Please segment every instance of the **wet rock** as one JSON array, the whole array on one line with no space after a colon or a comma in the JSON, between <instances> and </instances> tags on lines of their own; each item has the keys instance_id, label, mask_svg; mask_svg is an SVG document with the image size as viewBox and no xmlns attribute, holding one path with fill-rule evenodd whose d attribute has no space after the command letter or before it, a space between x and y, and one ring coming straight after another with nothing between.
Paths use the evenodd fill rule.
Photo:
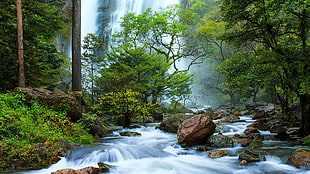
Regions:
<instances>
[{"instance_id":1,"label":"wet rock","mask_svg":"<svg viewBox=\"0 0 310 174\"><path fill-rule=\"evenodd\" d=\"M100 162L97 163L102 173L103 172L108 172L109 170L110 168L111 170L112 166L108 164Z\"/></svg>"},{"instance_id":2,"label":"wet rock","mask_svg":"<svg viewBox=\"0 0 310 174\"><path fill-rule=\"evenodd\" d=\"M177 133L178 139L178 143L187 146L191 146L204 144L213 133L214 133L216 125L215 124L212 120L210 116L202 114L200 114L192 117L182 122L179 128Z\"/></svg>"},{"instance_id":3,"label":"wet rock","mask_svg":"<svg viewBox=\"0 0 310 174\"><path fill-rule=\"evenodd\" d=\"M181 122L191 117L191 116L184 114L177 114L173 115L162 121L159 126L159 129L167 132L173 133L177 133L179 125L181 124Z\"/></svg>"},{"instance_id":4,"label":"wet rock","mask_svg":"<svg viewBox=\"0 0 310 174\"><path fill-rule=\"evenodd\" d=\"M265 102L258 101L260 102L250 102L245 104L245 108L248 110L253 111L258 110L259 107L263 107L267 105L267 103Z\"/></svg>"},{"instance_id":5,"label":"wet rock","mask_svg":"<svg viewBox=\"0 0 310 174\"><path fill-rule=\"evenodd\" d=\"M122 132L118 133L122 136L131 136L129 137L134 136L141 136L141 133L137 132L127 131Z\"/></svg>"},{"instance_id":6,"label":"wet rock","mask_svg":"<svg viewBox=\"0 0 310 174\"><path fill-rule=\"evenodd\" d=\"M90 133L95 136L102 137L103 137L108 133L108 129L104 126L102 124L100 120L101 119L97 119L93 122L95 123L90 127Z\"/></svg>"},{"instance_id":7,"label":"wet rock","mask_svg":"<svg viewBox=\"0 0 310 174\"><path fill-rule=\"evenodd\" d=\"M34 100L36 100L41 102L47 106L49 108L57 110L61 110L68 107L67 115L71 120L72 121L76 121L82 118L82 115L80 107L75 97L72 96L68 94L66 94L62 92L56 92L50 91L46 89L40 88L22 88L18 87L20 88L16 88L16 90L20 90L24 92L25 94L26 102L25 100L26 105L32 103L29 101Z\"/></svg>"},{"instance_id":8,"label":"wet rock","mask_svg":"<svg viewBox=\"0 0 310 174\"><path fill-rule=\"evenodd\" d=\"M240 120L239 117L240 116L233 115L230 115L223 117L218 121L220 122L233 123L237 122L241 122L244 120Z\"/></svg>"},{"instance_id":9,"label":"wet rock","mask_svg":"<svg viewBox=\"0 0 310 174\"><path fill-rule=\"evenodd\" d=\"M244 110L240 112L240 115L244 115L242 116L246 115L250 115L251 114L248 110Z\"/></svg>"},{"instance_id":10,"label":"wet rock","mask_svg":"<svg viewBox=\"0 0 310 174\"><path fill-rule=\"evenodd\" d=\"M267 124L269 120L270 122L270 119L266 118L261 118L263 119L259 119L257 120L253 123L247 126L248 128L251 127L264 131L270 130L270 128Z\"/></svg>"},{"instance_id":11,"label":"wet rock","mask_svg":"<svg viewBox=\"0 0 310 174\"><path fill-rule=\"evenodd\" d=\"M92 167L87 167L85 168L76 170L72 169L64 169L58 170L55 172L50 173L52 174L98 174L102 171L101 170L100 168Z\"/></svg>"},{"instance_id":12,"label":"wet rock","mask_svg":"<svg viewBox=\"0 0 310 174\"><path fill-rule=\"evenodd\" d=\"M261 135L260 134L256 134L254 135L253 136L253 141L249 144L249 148L251 149L260 148L258 147L263 147L266 145L262 142L263 140L263 139Z\"/></svg>"},{"instance_id":13,"label":"wet rock","mask_svg":"<svg viewBox=\"0 0 310 174\"><path fill-rule=\"evenodd\" d=\"M130 125L129 128L130 129L142 128L142 126L137 124L133 124L135 125Z\"/></svg>"},{"instance_id":14,"label":"wet rock","mask_svg":"<svg viewBox=\"0 0 310 174\"><path fill-rule=\"evenodd\" d=\"M253 140L252 138L242 138L238 140L237 143L238 145L239 143L242 147L246 147L250 145Z\"/></svg>"},{"instance_id":15,"label":"wet rock","mask_svg":"<svg viewBox=\"0 0 310 174\"><path fill-rule=\"evenodd\" d=\"M240 161L239 165L240 165L244 166L248 164L249 163L245 160L241 160L243 161Z\"/></svg>"},{"instance_id":16,"label":"wet rock","mask_svg":"<svg viewBox=\"0 0 310 174\"><path fill-rule=\"evenodd\" d=\"M265 111L260 111L256 112L256 114L251 118L254 120L265 118L268 116L266 115Z\"/></svg>"},{"instance_id":17,"label":"wet rock","mask_svg":"<svg viewBox=\"0 0 310 174\"><path fill-rule=\"evenodd\" d=\"M198 146L197 148L196 146L196 151L200 151L203 152L211 150L207 147L205 146Z\"/></svg>"},{"instance_id":18,"label":"wet rock","mask_svg":"<svg viewBox=\"0 0 310 174\"><path fill-rule=\"evenodd\" d=\"M217 134L219 135L211 135L209 139L208 138L208 142L207 145L211 147L220 148L230 147L234 147L234 143L232 139L232 138L229 137L221 134Z\"/></svg>"},{"instance_id":19,"label":"wet rock","mask_svg":"<svg viewBox=\"0 0 310 174\"><path fill-rule=\"evenodd\" d=\"M310 169L310 149L303 148L299 148L297 149L293 152L293 153L288 159L288 163L293 165L298 168L303 168Z\"/></svg>"},{"instance_id":20,"label":"wet rock","mask_svg":"<svg viewBox=\"0 0 310 174\"><path fill-rule=\"evenodd\" d=\"M229 151L227 150L214 150L210 152L208 156L211 158L219 158L225 156L229 154Z\"/></svg>"},{"instance_id":21,"label":"wet rock","mask_svg":"<svg viewBox=\"0 0 310 174\"><path fill-rule=\"evenodd\" d=\"M246 150L242 152L239 155L238 160L241 161L246 160L244 161L251 162L257 162L261 161L261 159L259 153L256 152L252 150Z\"/></svg>"},{"instance_id":22,"label":"wet rock","mask_svg":"<svg viewBox=\"0 0 310 174\"><path fill-rule=\"evenodd\" d=\"M260 133L258 129L251 127L249 127L244 130L244 134L248 135L252 135L255 134Z\"/></svg>"}]
</instances>

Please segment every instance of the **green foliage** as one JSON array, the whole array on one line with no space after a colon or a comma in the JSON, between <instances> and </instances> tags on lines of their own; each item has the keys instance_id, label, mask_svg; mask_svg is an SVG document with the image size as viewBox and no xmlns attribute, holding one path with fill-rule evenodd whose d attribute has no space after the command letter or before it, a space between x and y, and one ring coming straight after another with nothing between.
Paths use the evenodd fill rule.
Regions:
<instances>
[{"instance_id":1,"label":"green foliage","mask_svg":"<svg viewBox=\"0 0 310 174\"><path fill-rule=\"evenodd\" d=\"M20 93L7 93L5 94L0 94L0 150L6 158L0 165L0 168L5 166L6 162L12 161L12 157L17 154L34 145L40 143L48 142L52 144L60 140L66 140L73 143L80 143L84 144L93 142L94 140L92 136L88 134L86 130L82 129L78 124L70 122L68 118L66 118L66 106L62 107L62 111L55 111L47 108L36 101L32 101L28 106L23 103L24 99L24 95Z\"/></svg>"},{"instance_id":2,"label":"green foliage","mask_svg":"<svg viewBox=\"0 0 310 174\"><path fill-rule=\"evenodd\" d=\"M310 139L305 139L303 143L308 146L310 146Z\"/></svg>"},{"instance_id":3,"label":"green foliage","mask_svg":"<svg viewBox=\"0 0 310 174\"><path fill-rule=\"evenodd\" d=\"M173 114L182 113L186 113L184 112L188 111L185 107L184 105L177 101L172 101L169 107L167 108L165 108L165 112L168 113Z\"/></svg>"},{"instance_id":4,"label":"green foliage","mask_svg":"<svg viewBox=\"0 0 310 174\"><path fill-rule=\"evenodd\" d=\"M59 72L64 60L64 55L58 53L53 42L56 37L65 27L63 20L63 15L60 8L55 5L57 5L56 1L24 1L22 5L23 11L23 31L25 65L26 81L26 86L40 87L45 86L51 89L57 85L59 77ZM10 90L17 86L17 73L18 67L17 58L17 50L16 41L17 37L16 12L16 8L15 1L3 0L0 4L0 30L2 31L0 34L0 56L2 61L0 63L0 90Z\"/></svg>"},{"instance_id":5,"label":"green foliage","mask_svg":"<svg viewBox=\"0 0 310 174\"><path fill-rule=\"evenodd\" d=\"M97 113L101 115L106 114L112 115L117 118L117 122L121 123L120 125L127 127L129 127L131 122L133 119L143 121L146 119L150 118L151 114L159 111L159 108L160 104L158 103L153 104L151 103L146 103L142 102L139 100L140 96L140 93L129 90L123 89L122 91L118 92L111 92L104 95L100 98L100 102L93 107L93 109L95 109Z\"/></svg>"},{"instance_id":6,"label":"green foliage","mask_svg":"<svg viewBox=\"0 0 310 174\"><path fill-rule=\"evenodd\" d=\"M95 79L98 78L99 73L98 72L99 67L102 67L103 62L104 62L102 57L101 56L102 53L104 49L104 45L103 40L99 38L96 34L92 33L90 33L84 38L82 47L84 52L83 51L82 62L83 72L84 72L82 76L82 84L87 84L82 87L86 90L90 92L88 100L90 106L93 106L94 102L96 88L95 83Z\"/></svg>"},{"instance_id":7,"label":"green foliage","mask_svg":"<svg viewBox=\"0 0 310 174\"><path fill-rule=\"evenodd\" d=\"M224 0L222 5L223 19L226 23L227 32L223 35L225 39L233 43L248 53L255 64L255 71L249 71L250 75L255 75L256 79L265 85L267 81L272 82L274 87L278 87L283 91L282 96L284 105L288 105L288 101L296 95L301 95L302 91L307 93L307 87L309 83L309 43L307 34L310 27L309 22L309 11L307 7L310 5L308 1L275 1L271 0L265 1L249 1L245 2L240 0ZM270 73L268 76L266 72Z\"/></svg>"},{"instance_id":8,"label":"green foliage","mask_svg":"<svg viewBox=\"0 0 310 174\"><path fill-rule=\"evenodd\" d=\"M95 125L95 121L98 117L97 114L85 113L83 113L83 117L78 121L80 126L81 127L89 132L90 132L91 127L94 125Z\"/></svg>"},{"instance_id":9,"label":"green foliage","mask_svg":"<svg viewBox=\"0 0 310 174\"><path fill-rule=\"evenodd\" d=\"M166 96L179 96L190 93L189 87L191 83L191 79L192 75L187 73L187 71L180 71L172 73L169 73L169 69L171 65L170 61L167 62L165 57L157 53L148 53L146 49L141 47L132 47L128 44L124 44L107 53L107 62L109 62L109 66L100 70L101 75L97 80L97 86L100 87L103 93L122 91L122 89L131 89L140 93L141 100L146 103L150 101L154 103L160 98Z\"/></svg>"}]
</instances>

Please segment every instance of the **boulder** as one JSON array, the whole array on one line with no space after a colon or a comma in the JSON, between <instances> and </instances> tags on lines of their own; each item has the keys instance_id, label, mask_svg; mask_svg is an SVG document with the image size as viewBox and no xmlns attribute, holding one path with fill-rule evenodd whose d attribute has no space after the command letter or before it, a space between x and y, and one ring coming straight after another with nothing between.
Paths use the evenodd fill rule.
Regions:
<instances>
[{"instance_id":1,"label":"boulder","mask_svg":"<svg viewBox=\"0 0 310 174\"><path fill-rule=\"evenodd\" d=\"M258 148L260 147L264 147L265 145L263 142L263 138L260 134L256 134L254 135L253 136L253 141L249 144L249 148L252 149Z\"/></svg>"},{"instance_id":2,"label":"boulder","mask_svg":"<svg viewBox=\"0 0 310 174\"><path fill-rule=\"evenodd\" d=\"M181 122L191 117L190 115L182 114L176 114L174 115L173 115L162 121L159 126L159 129L170 133L177 133L179 125L181 124Z\"/></svg>"},{"instance_id":3,"label":"boulder","mask_svg":"<svg viewBox=\"0 0 310 174\"><path fill-rule=\"evenodd\" d=\"M244 130L244 134L248 135L252 135L255 134L260 133L258 129L251 127L249 127Z\"/></svg>"},{"instance_id":4,"label":"boulder","mask_svg":"<svg viewBox=\"0 0 310 174\"><path fill-rule=\"evenodd\" d=\"M118 133L122 136L131 136L129 137L134 136L141 136L141 133L137 132L127 131L122 132Z\"/></svg>"},{"instance_id":5,"label":"boulder","mask_svg":"<svg viewBox=\"0 0 310 174\"><path fill-rule=\"evenodd\" d=\"M75 97L71 96L73 95L66 94L62 92L56 92L50 91L46 89L40 88L21 88L19 87L15 89L21 91L25 94L26 101L24 102L27 104L31 104L31 100L36 100L46 105L48 108L56 110L61 110L68 109L67 113L67 117L69 117L72 121L76 121L82 118L81 108Z\"/></svg>"},{"instance_id":6,"label":"boulder","mask_svg":"<svg viewBox=\"0 0 310 174\"><path fill-rule=\"evenodd\" d=\"M257 162L261 161L260 154L255 151L251 150L246 150L242 152L239 155L238 160L241 161L245 160L246 161L249 163L250 162Z\"/></svg>"},{"instance_id":7,"label":"boulder","mask_svg":"<svg viewBox=\"0 0 310 174\"><path fill-rule=\"evenodd\" d=\"M303 168L310 169L310 149L303 148L299 148L297 149L293 152L293 153L288 159L288 163L293 165L298 168Z\"/></svg>"},{"instance_id":8,"label":"boulder","mask_svg":"<svg viewBox=\"0 0 310 174\"><path fill-rule=\"evenodd\" d=\"M232 139L232 138L229 137L221 134L217 134L219 135L211 135L208 140L207 145L211 147L219 148L234 147L234 143Z\"/></svg>"},{"instance_id":9,"label":"boulder","mask_svg":"<svg viewBox=\"0 0 310 174\"><path fill-rule=\"evenodd\" d=\"M246 147L250 145L250 144L253 140L253 136L251 135L243 135L235 134L233 137L235 141L243 147Z\"/></svg>"},{"instance_id":10,"label":"boulder","mask_svg":"<svg viewBox=\"0 0 310 174\"><path fill-rule=\"evenodd\" d=\"M229 151L227 150L214 150L210 152L208 156L211 158L219 158L225 156L229 154Z\"/></svg>"},{"instance_id":11,"label":"boulder","mask_svg":"<svg viewBox=\"0 0 310 174\"><path fill-rule=\"evenodd\" d=\"M112 169L112 166L108 164L100 162L97 163L102 173L103 172L108 172L111 167Z\"/></svg>"},{"instance_id":12,"label":"boulder","mask_svg":"<svg viewBox=\"0 0 310 174\"><path fill-rule=\"evenodd\" d=\"M243 161L240 161L239 165L244 166L245 166L249 163L245 160L241 160Z\"/></svg>"},{"instance_id":13,"label":"boulder","mask_svg":"<svg viewBox=\"0 0 310 174\"><path fill-rule=\"evenodd\" d=\"M210 136L214 133L216 125L212 120L210 116L204 114L200 114L192 117L188 119L183 121L179 127L177 133L178 139L178 143L187 146L192 146L196 145L205 144Z\"/></svg>"},{"instance_id":14,"label":"boulder","mask_svg":"<svg viewBox=\"0 0 310 174\"><path fill-rule=\"evenodd\" d=\"M267 118L261 118L263 119L259 119L257 120L253 123L247 126L248 128L251 127L264 131L270 130L270 127L266 124L271 120Z\"/></svg>"},{"instance_id":15,"label":"boulder","mask_svg":"<svg viewBox=\"0 0 310 174\"><path fill-rule=\"evenodd\" d=\"M241 120L240 121L239 116L233 115L227 115L229 116L225 116L220 119L219 122L233 123L238 122L243 122L243 120Z\"/></svg>"},{"instance_id":16,"label":"boulder","mask_svg":"<svg viewBox=\"0 0 310 174\"><path fill-rule=\"evenodd\" d=\"M85 168L76 170L72 169L64 169L58 170L55 172L50 173L52 174L98 174L102 171L101 170L100 168L92 167L87 167Z\"/></svg>"}]
</instances>

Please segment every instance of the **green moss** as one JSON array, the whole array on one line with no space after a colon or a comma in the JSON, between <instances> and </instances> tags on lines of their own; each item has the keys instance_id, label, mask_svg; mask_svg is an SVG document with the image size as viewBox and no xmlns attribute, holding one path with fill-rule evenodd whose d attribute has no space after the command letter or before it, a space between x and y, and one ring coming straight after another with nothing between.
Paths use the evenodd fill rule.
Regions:
<instances>
[{"instance_id":1,"label":"green moss","mask_svg":"<svg viewBox=\"0 0 310 174\"><path fill-rule=\"evenodd\" d=\"M7 93L5 94L0 94L0 153L3 160L0 161L0 168L2 169L19 168L15 165L32 168L32 164L39 167L46 167L56 160L57 156L56 153L59 140L65 140L71 143L76 143L85 144L92 143L94 140L93 136L88 133L87 130L83 129L79 124L70 122L66 115L66 106L57 111L49 109L45 106L33 100L29 105L24 105L24 95L19 93ZM33 151L32 147L38 144L48 144L49 148L43 149L44 154L38 154ZM32 161L31 163L27 163L24 161Z\"/></svg>"}]
</instances>

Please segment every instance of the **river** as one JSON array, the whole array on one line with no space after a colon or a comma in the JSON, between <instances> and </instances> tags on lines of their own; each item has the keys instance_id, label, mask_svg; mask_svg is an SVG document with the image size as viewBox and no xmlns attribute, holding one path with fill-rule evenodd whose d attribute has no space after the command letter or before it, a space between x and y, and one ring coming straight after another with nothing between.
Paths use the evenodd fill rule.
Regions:
<instances>
[{"instance_id":1,"label":"river","mask_svg":"<svg viewBox=\"0 0 310 174\"><path fill-rule=\"evenodd\" d=\"M177 139L176 134L164 132L156 128L156 124L151 124L137 129L126 129L115 131L109 136L102 138L100 142L70 151L67 156L62 158L59 162L45 169L35 171L17 172L10 174L47 174L60 169L69 168L78 169L90 166L98 167L97 162L103 162L112 165L112 169L107 173L114 174L310 174L310 170L298 169L285 163L288 157L297 147L294 142L276 141L271 138L263 142L267 145L261 149L266 151L272 155L266 156L266 160L260 162L252 163L247 166L239 166L238 153L246 148L236 145L232 148L225 148L231 152L229 156L213 159L208 157L209 151L205 152L198 152L194 148L184 149L177 144ZM236 133L242 132L252 121L245 116L246 122L232 123L224 125L224 134L230 136ZM133 131L140 132L143 136L133 137L125 137L118 134L122 131ZM273 137L268 135L268 132L261 132L266 137Z\"/></svg>"}]
</instances>

